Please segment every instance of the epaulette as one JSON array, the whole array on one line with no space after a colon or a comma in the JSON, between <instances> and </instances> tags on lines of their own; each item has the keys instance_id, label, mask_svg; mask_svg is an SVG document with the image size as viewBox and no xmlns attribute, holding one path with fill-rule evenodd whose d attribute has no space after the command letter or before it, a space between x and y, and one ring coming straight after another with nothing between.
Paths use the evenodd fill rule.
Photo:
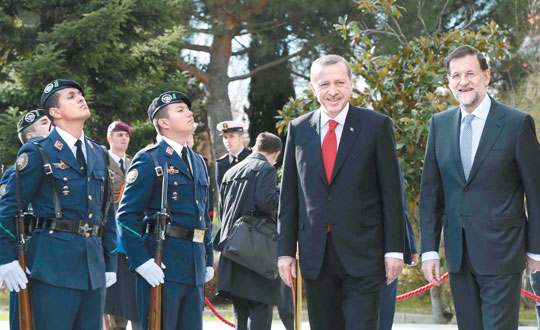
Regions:
<instances>
[{"instance_id":1,"label":"epaulette","mask_svg":"<svg viewBox=\"0 0 540 330\"><path fill-rule=\"evenodd\" d=\"M152 144L148 145L139 151L143 152L146 152L156 148L160 145L156 143L157 144Z\"/></svg>"},{"instance_id":2,"label":"epaulette","mask_svg":"<svg viewBox=\"0 0 540 330\"><path fill-rule=\"evenodd\" d=\"M105 147L104 145L98 142L91 138L86 136L87 139L92 142L96 144L101 147Z\"/></svg>"},{"instance_id":3,"label":"epaulette","mask_svg":"<svg viewBox=\"0 0 540 330\"><path fill-rule=\"evenodd\" d=\"M47 136L35 136L37 137L33 137L28 140L27 141L25 144L28 143L39 142L44 140L47 139Z\"/></svg>"},{"instance_id":4,"label":"epaulette","mask_svg":"<svg viewBox=\"0 0 540 330\"><path fill-rule=\"evenodd\" d=\"M225 159L227 157L228 157L229 154L227 153L225 154L216 160L219 161Z\"/></svg>"}]
</instances>

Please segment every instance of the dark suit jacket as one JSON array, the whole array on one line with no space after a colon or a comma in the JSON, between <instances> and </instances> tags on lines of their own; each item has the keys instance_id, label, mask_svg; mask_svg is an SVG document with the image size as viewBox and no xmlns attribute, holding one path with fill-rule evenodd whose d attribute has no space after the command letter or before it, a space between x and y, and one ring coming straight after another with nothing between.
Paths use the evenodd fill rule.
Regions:
<instances>
[{"instance_id":1,"label":"dark suit jacket","mask_svg":"<svg viewBox=\"0 0 540 330\"><path fill-rule=\"evenodd\" d=\"M328 184L323 167L320 134L320 109L302 116L290 122L284 158L278 224L278 256L295 256L297 240L299 244L300 262L303 275L306 279L313 280L318 276L322 264L327 236L327 225L330 225L336 251L347 272L353 276L384 275L384 253L389 252L404 252L404 223L398 164L395 150L392 122L389 118L374 111L355 107L351 105L344 126L330 184Z\"/></svg>"},{"instance_id":2,"label":"dark suit jacket","mask_svg":"<svg viewBox=\"0 0 540 330\"><path fill-rule=\"evenodd\" d=\"M271 215L274 219L277 212L279 194L276 187L277 177L276 170L266 159L262 154L254 152L243 161L229 170L224 176L220 191L221 200L220 215L222 222L221 242L218 241L220 249L228 238L233 226L241 216L250 214L250 210L254 210L259 213ZM236 263L222 256L219 261L219 267L217 287L220 294L231 293L239 297L272 305L281 305L281 279L269 280L261 276L255 272Z\"/></svg>"},{"instance_id":3,"label":"dark suit jacket","mask_svg":"<svg viewBox=\"0 0 540 330\"><path fill-rule=\"evenodd\" d=\"M216 172L215 174L217 187L215 188L219 191L221 183L226 172L236 164L229 163L229 153L223 156L216 161ZM249 149L244 147L244 149L239 153L238 158L239 162L243 161L246 157L250 155L252 151Z\"/></svg>"},{"instance_id":4,"label":"dark suit jacket","mask_svg":"<svg viewBox=\"0 0 540 330\"><path fill-rule=\"evenodd\" d=\"M525 113L492 100L491 106L474 160L469 178L465 180L460 156L459 137L461 115L459 107L434 115L431 120L422 179L420 209L422 252L438 251L443 227L448 271L458 272L462 263L463 235L464 230L470 260L474 271L482 275L508 274L521 271L525 267L526 252L540 254L540 148L536 137L534 120ZM524 208L524 192L527 196L528 220Z\"/></svg>"}]
</instances>

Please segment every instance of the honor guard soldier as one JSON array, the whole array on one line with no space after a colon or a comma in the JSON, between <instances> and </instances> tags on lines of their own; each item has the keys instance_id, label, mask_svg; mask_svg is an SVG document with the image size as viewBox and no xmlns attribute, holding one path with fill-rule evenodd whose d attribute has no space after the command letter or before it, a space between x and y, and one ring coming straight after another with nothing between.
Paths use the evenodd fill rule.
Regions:
<instances>
[{"instance_id":1,"label":"honor guard soldier","mask_svg":"<svg viewBox=\"0 0 540 330\"><path fill-rule=\"evenodd\" d=\"M129 262L125 250L117 233L117 247L118 257L117 282L106 290L105 311L105 330L125 330L129 319L132 330L140 330L141 327L137 313L135 287L135 276L129 272ZM129 125L121 121L114 121L107 127L107 140L110 146L109 152L110 164L110 168L114 174L113 179L113 205L116 211L122 196L125 184L125 177L131 163L131 159L126 154L132 133Z\"/></svg>"},{"instance_id":2,"label":"honor guard soldier","mask_svg":"<svg viewBox=\"0 0 540 330\"><path fill-rule=\"evenodd\" d=\"M195 131L195 124L192 112L190 99L183 93L172 91L162 94L153 100L148 109L149 117L162 139L155 145L150 146L138 152L134 158L126 178L126 185L117 216L122 242L126 250L131 267L137 274L136 282L138 311L143 329L148 329L151 288L162 284L162 329L202 329L202 312L204 301L203 285L212 277L206 275L214 267L205 260L205 242L210 242L210 231L206 224L205 217L208 211L207 203L209 182L207 169L201 156L190 149L187 145L188 137ZM163 212L167 214L167 222L164 235L156 236L157 219L162 219ZM158 239L162 242L162 262L159 267L154 258ZM164 189L166 195L161 194Z\"/></svg>"},{"instance_id":3,"label":"honor guard soldier","mask_svg":"<svg viewBox=\"0 0 540 330\"><path fill-rule=\"evenodd\" d=\"M4 279L10 291L19 291L29 284L34 326L41 330L85 329L92 330L101 328L105 287L114 283L116 279L116 234L113 210L108 207L109 193L109 177L105 155L106 149L85 136L83 130L85 120L91 116L85 100L82 87L74 81L57 79L46 86L41 97L41 103L47 115L56 126L47 137L33 139L19 150L16 167L21 181L9 179L5 194L0 205L0 274ZM14 219L18 211L18 203L23 210L31 202L35 218L32 234L26 245L27 270L22 270L17 259Z\"/></svg>"},{"instance_id":4,"label":"honor guard soldier","mask_svg":"<svg viewBox=\"0 0 540 330\"><path fill-rule=\"evenodd\" d=\"M38 109L36 110L32 110L24 114L17 123L17 131L19 139L23 145L24 144L33 138L40 137L44 137L49 134L51 127L51 122L42 109ZM18 305L18 294L15 290L10 293L10 309L9 313L10 327L11 330L19 330ZM15 168L13 164L4 173L0 182L0 200L4 194L5 194L8 180L15 172Z\"/></svg>"},{"instance_id":5,"label":"honor guard soldier","mask_svg":"<svg viewBox=\"0 0 540 330\"><path fill-rule=\"evenodd\" d=\"M216 175L217 191L219 191L222 180L226 171L247 157L252 151L244 147L243 136L244 129L242 124L234 121L225 121L217 124L217 129L222 137L224 145L228 152L216 161Z\"/></svg>"}]
</instances>

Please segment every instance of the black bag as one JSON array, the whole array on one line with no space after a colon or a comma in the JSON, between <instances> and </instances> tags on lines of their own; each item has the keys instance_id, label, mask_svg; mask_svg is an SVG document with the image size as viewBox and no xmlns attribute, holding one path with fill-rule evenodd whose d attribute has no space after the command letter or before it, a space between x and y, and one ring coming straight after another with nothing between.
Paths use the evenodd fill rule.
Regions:
<instances>
[{"instance_id":1,"label":"black bag","mask_svg":"<svg viewBox=\"0 0 540 330\"><path fill-rule=\"evenodd\" d=\"M278 275L277 262L277 236L276 223L271 217L264 217L264 218L247 215L237 220L233 226L222 252L223 256L245 267L254 271L265 278L272 280L276 279Z\"/></svg>"}]
</instances>

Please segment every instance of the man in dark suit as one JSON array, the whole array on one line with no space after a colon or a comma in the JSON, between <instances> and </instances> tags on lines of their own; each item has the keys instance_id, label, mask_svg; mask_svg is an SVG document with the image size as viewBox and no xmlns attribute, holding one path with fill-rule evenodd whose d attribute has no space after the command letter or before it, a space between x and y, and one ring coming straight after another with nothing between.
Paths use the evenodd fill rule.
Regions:
<instances>
[{"instance_id":1,"label":"man in dark suit","mask_svg":"<svg viewBox=\"0 0 540 330\"><path fill-rule=\"evenodd\" d=\"M461 105L433 116L431 120L422 178L420 207L422 258L424 275L428 281L436 285L440 285L440 265L438 252L443 226L447 265L459 329L518 329L520 286L523 269L527 267L527 274L540 270L540 217L540 148L536 137L534 121L528 114L497 102L485 93L490 80L490 72L485 57L471 46L459 46L446 59L449 87ZM525 211L524 202L525 194L527 199L528 217Z\"/></svg>"},{"instance_id":2,"label":"man in dark suit","mask_svg":"<svg viewBox=\"0 0 540 330\"><path fill-rule=\"evenodd\" d=\"M320 109L295 119L290 123L285 151L278 221L278 266L281 278L289 286L289 272L296 276L295 256L298 242L300 266L305 283L311 329L377 329L380 293L385 282L392 283L403 268L404 232L403 210L398 167L391 119L374 111L355 107L348 103L353 87L352 74L346 60L336 54L318 58L311 67L311 87L321 105Z\"/></svg>"},{"instance_id":3,"label":"man in dark suit","mask_svg":"<svg viewBox=\"0 0 540 330\"><path fill-rule=\"evenodd\" d=\"M218 244L220 251L226 242L234 225L241 216L254 214L276 218L279 195L276 185L277 179L276 171L273 166L281 151L282 144L280 138L270 133L260 133L257 138L253 153L239 164L228 171L224 176L220 191L221 200L220 215L223 220L221 240ZM236 329L245 330L270 330L272 322L272 306L281 304L281 279L270 280L222 255L219 261L217 289L221 295L231 299L234 307Z\"/></svg>"}]
</instances>

